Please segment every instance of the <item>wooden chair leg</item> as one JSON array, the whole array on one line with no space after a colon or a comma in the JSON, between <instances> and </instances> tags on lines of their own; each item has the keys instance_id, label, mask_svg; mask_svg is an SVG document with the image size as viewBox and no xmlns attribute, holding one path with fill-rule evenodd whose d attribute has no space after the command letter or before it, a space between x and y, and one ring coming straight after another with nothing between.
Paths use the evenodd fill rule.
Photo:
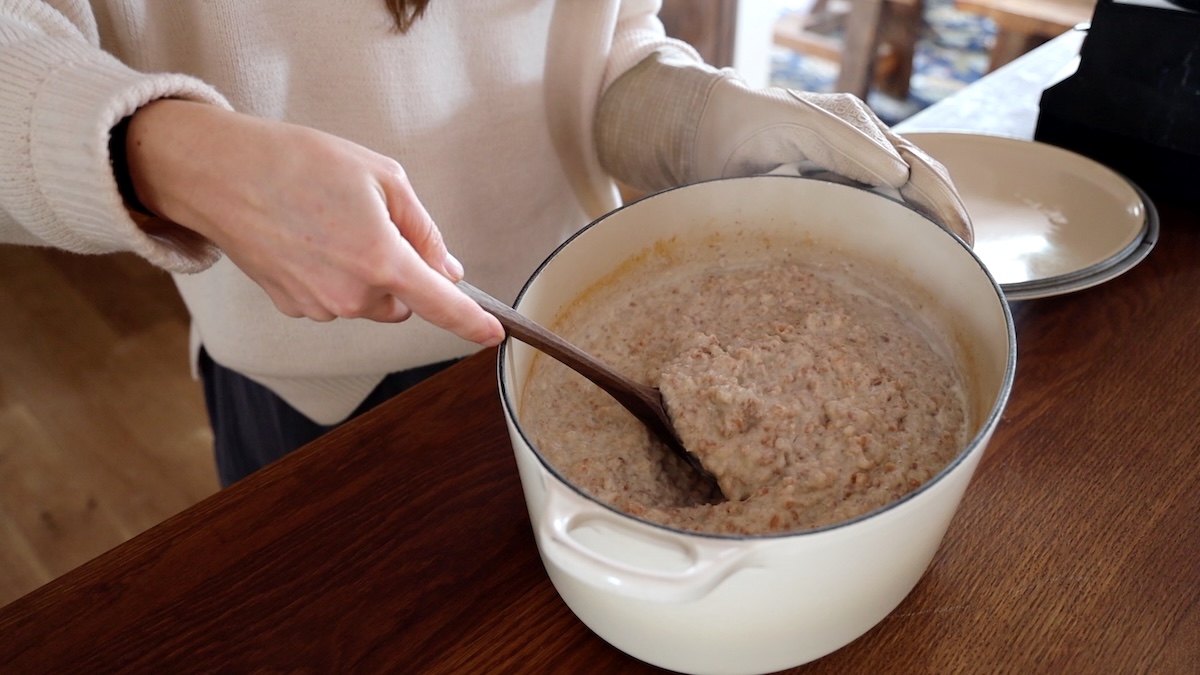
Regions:
<instances>
[{"instance_id":1,"label":"wooden chair leg","mask_svg":"<svg viewBox=\"0 0 1200 675\"><path fill-rule=\"evenodd\" d=\"M1046 39L1009 30L999 29L996 34L995 40L989 52L988 72L993 71L1017 58L1045 41Z\"/></svg>"},{"instance_id":2,"label":"wooden chair leg","mask_svg":"<svg viewBox=\"0 0 1200 675\"><path fill-rule=\"evenodd\" d=\"M839 5L839 10L833 11L825 0L817 0L809 17L799 21L789 18L777 26L774 38L776 43L803 53L816 55L838 61L840 65L835 90L866 97L873 82L885 93L900 99L907 98L913 71L913 60L923 24L923 2L919 0L857 0ZM842 30L841 40L823 34L839 25Z\"/></svg>"},{"instance_id":3,"label":"wooden chair leg","mask_svg":"<svg viewBox=\"0 0 1200 675\"><path fill-rule=\"evenodd\" d=\"M922 2L905 3L887 2L885 6L880 40L890 48L890 63L892 67L886 72L881 72L877 78L877 85L880 91L896 99L904 100L908 98L913 74L916 45L920 38L924 20Z\"/></svg>"},{"instance_id":4,"label":"wooden chair leg","mask_svg":"<svg viewBox=\"0 0 1200 675\"><path fill-rule=\"evenodd\" d=\"M862 98L866 98L872 78L879 45L879 29L882 17L884 0L856 0L846 19L841 64L836 86L837 90L854 94Z\"/></svg>"}]
</instances>

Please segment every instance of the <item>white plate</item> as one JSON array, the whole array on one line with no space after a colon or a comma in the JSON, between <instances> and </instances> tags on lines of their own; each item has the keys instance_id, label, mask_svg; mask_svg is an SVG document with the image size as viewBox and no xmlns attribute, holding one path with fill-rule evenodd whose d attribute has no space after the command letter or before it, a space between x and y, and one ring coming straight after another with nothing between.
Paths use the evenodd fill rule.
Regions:
<instances>
[{"instance_id":1,"label":"white plate","mask_svg":"<svg viewBox=\"0 0 1200 675\"><path fill-rule=\"evenodd\" d=\"M1152 203L1136 185L1105 166L1079 154L1042 142L968 133L913 133L904 136L945 165L962 197L975 229L974 249L1011 299L1031 299L1080 290L1117 277L1145 258L1157 239L1158 222Z\"/></svg>"}]
</instances>

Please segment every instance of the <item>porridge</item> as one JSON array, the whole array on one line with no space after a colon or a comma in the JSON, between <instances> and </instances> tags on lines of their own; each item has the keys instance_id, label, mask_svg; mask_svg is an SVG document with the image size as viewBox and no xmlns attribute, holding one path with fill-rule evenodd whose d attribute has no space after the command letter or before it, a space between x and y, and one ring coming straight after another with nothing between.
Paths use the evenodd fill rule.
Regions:
<instances>
[{"instance_id":1,"label":"porridge","mask_svg":"<svg viewBox=\"0 0 1200 675\"><path fill-rule=\"evenodd\" d=\"M711 246L690 258L651 256L626 267L578 301L553 327L565 337L633 378L659 387L684 444L718 480L723 499L608 395L551 358L538 354L521 406L522 424L541 453L565 478L598 499L632 515L682 529L724 533L760 534L803 530L845 520L887 504L914 490L946 466L967 443L968 420L963 384L949 348L919 311L902 299L895 280L874 278L853 260L822 255L780 255L763 260L742 259Z\"/></svg>"}]
</instances>

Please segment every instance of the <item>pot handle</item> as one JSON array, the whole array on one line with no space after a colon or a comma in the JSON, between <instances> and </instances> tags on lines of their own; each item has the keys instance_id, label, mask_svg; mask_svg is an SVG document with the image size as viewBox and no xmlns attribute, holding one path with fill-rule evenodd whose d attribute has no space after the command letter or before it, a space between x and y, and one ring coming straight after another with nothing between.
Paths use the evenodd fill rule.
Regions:
<instances>
[{"instance_id":1,"label":"pot handle","mask_svg":"<svg viewBox=\"0 0 1200 675\"><path fill-rule=\"evenodd\" d=\"M543 555L568 574L593 586L631 598L664 603L681 603L697 600L705 596L736 571L755 566L756 542L710 539L696 535L679 535L663 532L585 500L559 485L547 485L543 512L538 525L538 539ZM678 571L653 570L609 557L580 541L572 532L575 527L589 521L601 522L636 539L655 541L683 552L691 561L686 568Z\"/></svg>"}]
</instances>

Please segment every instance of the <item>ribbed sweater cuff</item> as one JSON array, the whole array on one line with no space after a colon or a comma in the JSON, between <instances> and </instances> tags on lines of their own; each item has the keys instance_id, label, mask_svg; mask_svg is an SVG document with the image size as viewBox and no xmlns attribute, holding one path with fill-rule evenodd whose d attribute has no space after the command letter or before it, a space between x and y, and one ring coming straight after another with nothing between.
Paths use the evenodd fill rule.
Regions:
<instances>
[{"instance_id":1,"label":"ribbed sweater cuff","mask_svg":"<svg viewBox=\"0 0 1200 675\"><path fill-rule=\"evenodd\" d=\"M213 245L175 227L139 228L125 207L112 172L108 150L109 132L120 120L152 100L169 97L192 100L230 108L226 100L210 86L194 78L176 74L144 74L132 70L110 56L76 40L42 38L6 48L6 79L0 83L0 106L5 122L0 127L0 148L14 153L4 164L4 200L12 216L33 235L51 245L83 253L133 251L158 266L174 272L195 272L212 264L220 255Z\"/></svg>"}]
</instances>

